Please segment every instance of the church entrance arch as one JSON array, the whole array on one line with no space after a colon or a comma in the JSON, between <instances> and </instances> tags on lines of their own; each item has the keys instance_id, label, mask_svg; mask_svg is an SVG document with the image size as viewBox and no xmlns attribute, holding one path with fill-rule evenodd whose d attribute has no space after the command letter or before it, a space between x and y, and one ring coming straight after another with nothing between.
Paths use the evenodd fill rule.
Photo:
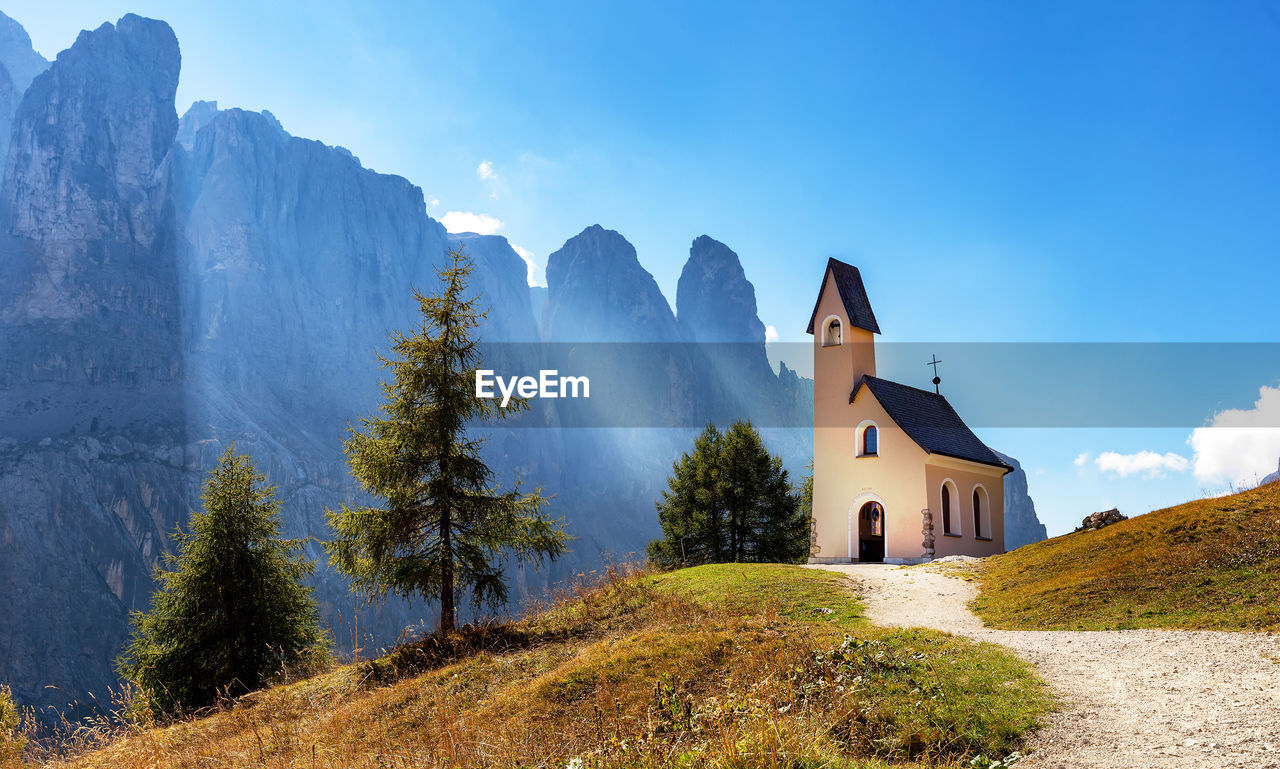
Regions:
<instances>
[{"instance_id":1,"label":"church entrance arch","mask_svg":"<svg viewBox=\"0 0 1280 769\"><path fill-rule=\"evenodd\" d=\"M877 495L866 494L855 500L850 508L850 555L861 562L883 562L885 557L886 514L883 502Z\"/></svg>"},{"instance_id":2,"label":"church entrance arch","mask_svg":"<svg viewBox=\"0 0 1280 769\"><path fill-rule=\"evenodd\" d=\"M884 522L885 516L883 507L880 503L873 501L864 504L859 511L859 538L860 542L859 561L880 563L884 561L885 553Z\"/></svg>"}]
</instances>

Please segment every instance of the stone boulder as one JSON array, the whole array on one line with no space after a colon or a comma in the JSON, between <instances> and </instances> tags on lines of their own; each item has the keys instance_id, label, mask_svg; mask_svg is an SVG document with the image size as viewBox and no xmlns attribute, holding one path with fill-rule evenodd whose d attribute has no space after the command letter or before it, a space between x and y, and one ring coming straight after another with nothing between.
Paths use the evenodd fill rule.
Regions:
<instances>
[{"instance_id":1,"label":"stone boulder","mask_svg":"<svg viewBox=\"0 0 1280 769\"><path fill-rule=\"evenodd\" d=\"M1128 516L1122 514L1115 508L1105 511L1095 512L1084 518L1081 526L1074 531L1090 531L1100 529L1104 527L1124 520L1128 520Z\"/></svg>"}]
</instances>

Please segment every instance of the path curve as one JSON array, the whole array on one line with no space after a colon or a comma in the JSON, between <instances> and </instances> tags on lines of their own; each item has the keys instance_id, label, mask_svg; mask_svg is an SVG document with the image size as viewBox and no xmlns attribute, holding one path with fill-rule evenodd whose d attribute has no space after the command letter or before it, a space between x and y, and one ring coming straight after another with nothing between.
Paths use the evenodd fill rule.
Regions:
<instances>
[{"instance_id":1,"label":"path curve","mask_svg":"<svg viewBox=\"0 0 1280 769\"><path fill-rule=\"evenodd\" d=\"M1280 636L1268 634L1165 630L1088 631L1010 631L987 629L967 607L976 595L975 585L929 567L906 568L877 564L814 566L847 574L857 584L866 601L869 620L884 626L927 627L1005 646L1033 664L1059 696L1061 711L1052 715L1049 724L1029 741L1034 753L1018 765L1020 769L1106 769L1218 767L1280 769Z\"/></svg>"}]
</instances>

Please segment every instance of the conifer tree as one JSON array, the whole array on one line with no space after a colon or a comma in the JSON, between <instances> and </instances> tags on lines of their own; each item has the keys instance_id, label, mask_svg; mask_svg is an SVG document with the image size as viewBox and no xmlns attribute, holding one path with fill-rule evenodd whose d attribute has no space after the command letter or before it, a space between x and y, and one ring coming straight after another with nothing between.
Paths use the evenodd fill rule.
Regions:
<instances>
[{"instance_id":1,"label":"conifer tree","mask_svg":"<svg viewBox=\"0 0 1280 769\"><path fill-rule=\"evenodd\" d=\"M410 334L392 333L392 357L379 357L393 378L383 385L385 399L379 415L362 419L359 429L353 428L345 446L352 474L366 492L384 503L378 506L350 507L328 513L336 538L327 545L333 564L352 579L353 587L369 600L378 600L390 593L439 600L441 630L455 629L456 603L461 595L468 594L476 605L500 606L509 595L501 564L508 554L521 563L539 563L563 554L567 541L562 522L543 515L546 499L537 491L522 493L518 479L510 491L497 488L494 473L481 458L483 439L467 434L468 426L491 422L528 407L527 401L513 399L505 409L495 400L475 396L475 371L480 368L477 329L484 314L477 309L477 298L466 298L471 263L461 250L454 250L448 267L439 271L441 293L430 296L414 291L423 318Z\"/></svg>"},{"instance_id":2,"label":"conifer tree","mask_svg":"<svg viewBox=\"0 0 1280 769\"><path fill-rule=\"evenodd\" d=\"M312 592L303 582L313 567L301 554L302 541L281 539L280 503L250 459L229 447L206 479L201 496L204 512L192 512L189 532L175 531L176 550L155 573L160 587L148 612L133 613L133 634L117 664L120 674L143 689L156 712L161 714L210 705L222 694L235 695L257 689L286 667L314 665L327 659L330 639L322 629Z\"/></svg>"},{"instance_id":3,"label":"conifer tree","mask_svg":"<svg viewBox=\"0 0 1280 769\"><path fill-rule=\"evenodd\" d=\"M780 458L770 455L757 430L748 422L737 422L724 434L710 424L695 441L694 451L684 454L673 466L673 473L657 507L664 538L651 542L647 551L651 560L664 565L692 565L715 562L796 562L808 554L809 527Z\"/></svg>"},{"instance_id":4,"label":"conifer tree","mask_svg":"<svg viewBox=\"0 0 1280 769\"><path fill-rule=\"evenodd\" d=\"M720 497L720 452L723 436L714 424L709 424L695 440L694 448L673 464L673 473L656 506L664 537L650 542L647 549L650 560L667 565L693 565L724 561L724 516L723 501Z\"/></svg>"}]
</instances>

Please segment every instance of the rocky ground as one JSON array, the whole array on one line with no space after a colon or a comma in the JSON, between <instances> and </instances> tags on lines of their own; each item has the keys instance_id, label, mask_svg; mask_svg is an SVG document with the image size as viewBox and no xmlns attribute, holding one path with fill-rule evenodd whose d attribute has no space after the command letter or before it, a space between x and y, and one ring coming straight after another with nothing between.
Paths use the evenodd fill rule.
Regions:
<instances>
[{"instance_id":1,"label":"rocky ground","mask_svg":"<svg viewBox=\"0 0 1280 769\"><path fill-rule=\"evenodd\" d=\"M960 578L961 564L906 568L875 564L821 566L848 574L864 593L869 619L885 626L924 626L1006 646L1034 665L1059 697L1061 709L1030 742L1031 756L1019 764L1020 769L1237 767L1280 769L1280 635L1166 630L1089 631L1008 631L988 629L966 606L977 595L975 585Z\"/></svg>"}]
</instances>

